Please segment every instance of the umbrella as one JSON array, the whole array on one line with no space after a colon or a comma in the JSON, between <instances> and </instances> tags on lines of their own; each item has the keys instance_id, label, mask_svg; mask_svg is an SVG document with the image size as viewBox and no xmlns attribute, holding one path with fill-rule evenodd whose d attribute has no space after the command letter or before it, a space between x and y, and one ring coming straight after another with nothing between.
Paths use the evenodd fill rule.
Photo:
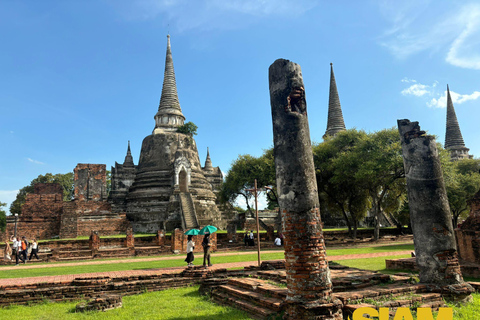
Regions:
<instances>
[{"instance_id":1,"label":"umbrella","mask_svg":"<svg viewBox=\"0 0 480 320\"><path fill-rule=\"evenodd\" d=\"M187 231L186 230L185 235L198 235L200 231L197 229L191 229Z\"/></svg>"},{"instance_id":2,"label":"umbrella","mask_svg":"<svg viewBox=\"0 0 480 320\"><path fill-rule=\"evenodd\" d=\"M202 235L209 234L213 233L217 231L217 228L216 227L211 225L208 225L206 226L200 230L199 234Z\"/></svg>"}]
</instances>

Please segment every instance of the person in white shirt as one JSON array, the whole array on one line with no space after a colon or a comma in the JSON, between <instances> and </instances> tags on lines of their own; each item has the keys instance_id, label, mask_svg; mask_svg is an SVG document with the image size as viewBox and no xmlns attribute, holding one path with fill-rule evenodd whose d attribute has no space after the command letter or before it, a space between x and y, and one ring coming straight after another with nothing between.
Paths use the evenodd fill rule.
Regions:
<instances>
[{"instance_id":1,"label":"person in white shirt","mask_svg":"<svg viewBox=\"0 0 480 320\"><path fill-rule=\"evenodd\" d=\"M192 235L188 235L187 241L188 239L187 246L187 256L185 260L188 264L188 266L193 266L194 256L193 251L195 246L195 242L193 241L193 237Z\"/></svg>"},{"instance_id":2,"label":"person in white shirt","mask_svg":"<svg viewBox=\"0 0 480 320\"><path fill-rule=\"evenodd\" d=\"M274 239L274 244L277 246L281 246L282 244L281 243L281 239L277 236L275 240Z\"/></svg>"},{"instance_id":3,"label":"person in white shirt","mask_svg":"<svg viewBox=\"0 0 480 320\"><path fill-rule=\"evenodd\" d=\"M37 239L33 239L32 243L30 247L31 247L31 251L30 255L29 260L32 260L32 257L35 256L38 261L39 259L39 258L37 254L38 252L38 244L36 240Z\"/></svg>"}]
</instances>

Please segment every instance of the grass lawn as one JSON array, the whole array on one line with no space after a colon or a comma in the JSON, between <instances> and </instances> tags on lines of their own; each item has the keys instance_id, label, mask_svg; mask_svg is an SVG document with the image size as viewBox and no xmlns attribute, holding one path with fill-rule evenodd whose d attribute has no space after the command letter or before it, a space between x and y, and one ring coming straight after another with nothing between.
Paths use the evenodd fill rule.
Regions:
<instances>
[{"instance_id":1,"label":"grass lawn","mask_svg":"<svg viewBox=\"0 0 480 320\"><path fill-rule=\"evenodd\" d=\"M198 319L211 320L215 319L238 320L252 319L242 311L233 308L221 306L210 302L206 297L198 295L198 286L193 287L173 289L130 296L123 296L123 306L124 307L104 312L75 313L75 307L78 302L54 303L45 303L28 306L14 306L0 309L0 319L45 320L81 319L98 320L114 319L137 320L142 320L163 319L167 320L182 319L189 320Z\"/></svg>"},{"instance_id":2,"label":"grass lawn","mask_svg":"<svg viewBox=\"0 0 480 320\"><path fill-rule=\"evenodd\" d=\"M185 256L181 255L176 259L148 261L135 261L135 259L117 259L129 262L103 264L70 266L69 263L49 263L49 265L56 265L56 267L45 268L25 269L19 268L15 270L6 270L0 273L0 278L16 278L45 276L88 273L99 272L148 269L157 268L182 267L187 264L184 262ZM353 248L337 249L327 250L328 255L332 256L348 254L356 254L382 252L391 252L407 250L413 250L413 245L408 244L402 245L379 245L371 247ZM216 264L221 263L228 263L250 261L254 264L257 259L256 251L248 254L239 254L235 255L221 256L222 253L212 254L212 263ZM263 253L261 257L263 261L270 260L284 259L284 250L279 250L278 252L268 253ZM194 262L197 265L202 263L203 255L198 253ZM98 262L103 260L94 260ZM79 261L69 262L74 263Z\"/></svg>"}]
</instances>

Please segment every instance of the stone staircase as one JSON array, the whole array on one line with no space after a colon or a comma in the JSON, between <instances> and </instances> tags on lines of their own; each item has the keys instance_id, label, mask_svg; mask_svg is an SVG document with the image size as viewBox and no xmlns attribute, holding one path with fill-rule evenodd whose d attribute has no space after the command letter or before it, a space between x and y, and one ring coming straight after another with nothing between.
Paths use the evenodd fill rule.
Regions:
<instances>
[{"instance_id":1,"label":"stone staircase","mask_svg":"<svg viewBox=\"0 0 480 320\"><path fill-rule=\"evenodd\" d=\"M183 192L179 194L180 198L180 201L184 219L185 226L184 228L185 230L194 228L198 228L199 226L194 206L193 200L190 193L183 193Z\"/></svg>"},{"instance_id":2,"label":"stone staircase","mask_svg":"<svg viewBox=\"0 0 480 320\"><path fill-rule=\"evenodd\" d=\"M212 299L216 302L223 305L231 305L246 312L255 319L262 319L273 318L282 311L283 305L286 295L286 289L267 283L265 280L249 278L229 278L227 284L217 286L211 293Z\"/></svg>"},{"instance_id":3,"label":"stone staircase","mask_svg":"<svg viewBox=\"0 0 480 320\"><path fill-rule=\"evenodd\" d=\"M389 275L358 269L332 265L331 272L333 287L333 296L342 302L344 318L351 316L356 309L362 307L371 307L377 309L381 307L389 308L392 316L397 308L404 307L415 309L419 307L426 307L435 310L446 306L441 294L428 292L427 286L416 283L410 275ZM225 280L218 279L217 285L213 286L210 293L213 300L219 304L232 306L245 311L252 317L256 319L280 319L284 310L285 300L287 293L285 269L277 270L259 270L251 274L246 278L233 277Z\"/></svg>"}]
</instances>

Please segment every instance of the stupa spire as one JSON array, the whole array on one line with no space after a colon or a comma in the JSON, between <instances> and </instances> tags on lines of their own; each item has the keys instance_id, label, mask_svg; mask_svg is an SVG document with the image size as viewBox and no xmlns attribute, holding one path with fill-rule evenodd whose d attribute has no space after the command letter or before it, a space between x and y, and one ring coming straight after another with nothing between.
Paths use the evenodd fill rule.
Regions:
<instances>
[{"instance_id":1,"label":"stupa spire","mask_svg":"<svg viewBox=\"0 0 480 320\"><path fill-rule=\"evenodd\" d=\"M204 170L209 170L209 171L213 170L212 162L209 154L209 149L207 146L207 155L205 163Z\"/></svg>"},{"instance_id":2,"label":"stupa spire","mask_svg":"<svg viewBox=\"0 0 480 320\"><path fill-rule=\"evenodd\" d=\"M127 152L123 165L124 166L134 166L134 163L133 158L131 154L130 143L130 141L128 141L128 145Z\"/></svg>"},{"instance_id":3,"label":"stupa spire","mask_svg":"<svg viewBox=\"0 0 480 320\"><path fill-rule=\"evenodd\" d=\"M177 127L184 124L185 117L182 113L178 97L172 54L170 40L170 35L167 35L167 45L164 76L162 91L158 111L154 117L156 123L154 133L160 133L166 131L174 131L173 127ZM161 130L157 130L158 127Z\"/></svg>"},{"instance_id":4,"label":"stupa spire","mask_svg":"<svg viewBox=\"0 0 480 320\"><path fill-rule=\"evenodd\" d=\"M446 124L445 145L445 149L450 150L452 160L455 160L469 157L468 153L469 149L465 147L465 144L462 136L457 118L451 97L448 84L447 85L447 109Z\"/></svg>"},{"instance_id":5,"label":"stupa spire","mask_svg":"<svg viewBox=\"0 0 480 320\"><path fill-rule=\"evenodd\" d=\"M341 131L346 130L341 107L335 79L333 68L333 64L330 62L331 70L330 82L329 101L328 115L327 128L324 136L332 136Z\"/></svg>"}]
</instances>

